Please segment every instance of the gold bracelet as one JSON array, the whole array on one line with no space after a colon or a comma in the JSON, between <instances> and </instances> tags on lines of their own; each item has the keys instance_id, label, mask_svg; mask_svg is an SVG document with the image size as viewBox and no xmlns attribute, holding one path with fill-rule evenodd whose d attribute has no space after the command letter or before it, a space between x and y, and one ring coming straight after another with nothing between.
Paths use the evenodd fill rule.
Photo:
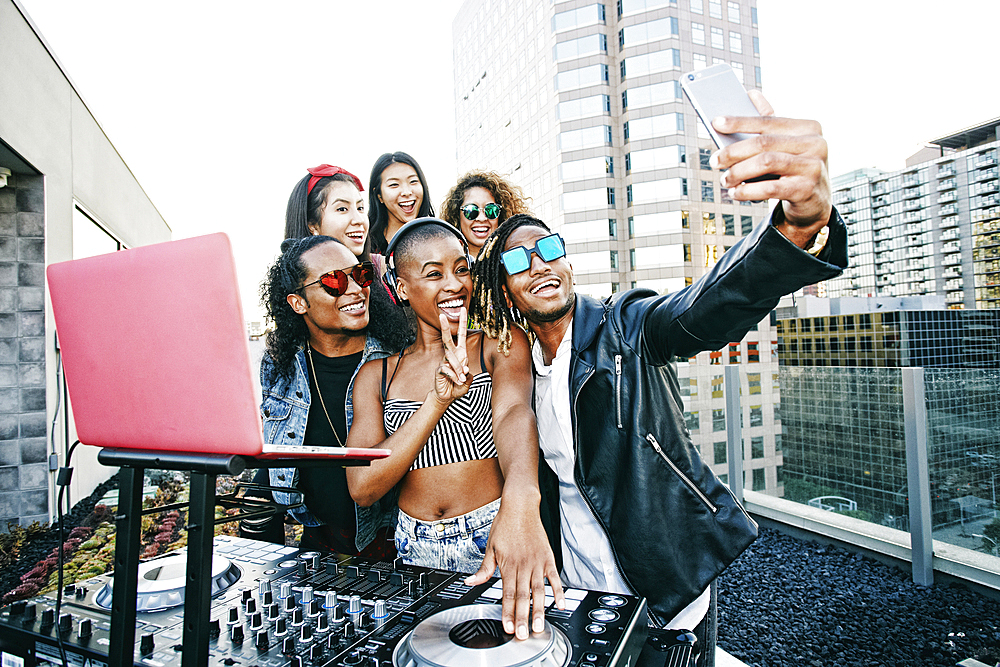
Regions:
<instances>
[{"instance_id":1,"label":"gold bracelet","mask_svg":"<svg viewBox=\"0 0 1000 667\"><path fill-rule=\"evenodd\" d=\"M812 243L806 251L813 256L818 256L825 246L829 236L829 226L825 225L815 236Z\"/></svg>"}]
</instances>

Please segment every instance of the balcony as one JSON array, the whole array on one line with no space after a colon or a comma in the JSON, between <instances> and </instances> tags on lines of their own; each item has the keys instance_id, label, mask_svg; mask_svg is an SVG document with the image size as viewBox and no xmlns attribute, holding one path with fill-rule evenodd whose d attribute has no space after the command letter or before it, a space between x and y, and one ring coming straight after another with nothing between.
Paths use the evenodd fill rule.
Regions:
<instances>
[{"instance_id":1,"label":"balcony","mask_svg":"<svg viewBox=\"0 0 1000 667\"><path fill-rule=\"evenodd\" d=\"M903 208L904 211L911 211L920 210L922 206L921 202L917 200L904 201Z\"/></svg>"},{"instance_id":2,"label":"balcony","mask_svg":"<svg viewBox=\"0 0 1000 667\"><path fill-rule=\"evenodd\" d=\"M905 189L902 192L902 197L904 200L916 198L921 197L923 193L921 188L913 187L915 188ZM913 185L919 185L918 183Z\"/></svg>"},{"instance_id":3,"label":"balcony","mask_svg":"<svg viewBox=\"0 0 1000 667\"><path fill-rule=\"evenodd\" d=\"M958 238L958 231L957 227L953 227L950 229L948 229L942 233L940 237L942 241L952 240Z\"/></svg>"},{"instance_id":4,"label":"balcony","mask_svg":"<svg viewBox=\"0 0 1000 667\"><path fill-rule=\"evenodd\" d=\"M955 240L956 241L950 241L942 245L942 252L947 253L955 253L960 252L961 249L959 241Z\"/></svg>"},{"instance_id":5,"label":"balcony","mask_svg":"<svg viewBox=\"0 0 1000 667\"><path fill-rule=\"evenodd\" d=\"M946 303L956 303L964 301L964 292L960 291L956 291L952 292L946 292L945 299Z\"/></svg>"},{"instance_id":6,"label":"balcony","mask_svg":"<svg viewBox=\"0 0 1000 667\"><path fill-rule=\"evenodd\" d=\"M926 217L926 213L918 207L917 210L911 211L903 215L902 219L904 223L914 223L922 220Z\"/></svg>"},{"instance_id":7,"label":"balcony","mask_svg":"<svg viewBox=\"0 0 1000 667\"><path fill-rule=\"evenodd\" d=\"M961 254L948 254L943 257L941 263L946 266L957 265L961 263Z\"/></svg>"},{"instance_id":8,"label":"balcony","mask_svg":"<svg viewBox=\"0 0 1000 667\"><path fill-rule=\"evenodd\" d=\"M953 189L956 187L956 183L955 179L947 179L949 180L941 181L937 186L937 191L941 191Z\"/></svg>"},{"instance_id":9,"label":"balcony","mask_svg":"<svg viewBox=\"0 0 1000 667\"><path fill-rule=\"evenodd\" d=\"M959 221L957 216L953 215L950 215L945 217L941 218L939 225L942 229L952 227L957 227Z\"/></svg>"},{"instance_id":10,"label":"balcony","mask_svg":"<svg viewBox=\"0 0 1000 667\"><path fill-rule=\"evenodd\" d=\"M951 267L946 269L943 274L945 278L949 278L958 277L962 276L962 272L961 267Z\"/></svg>"},{"instance_id":11,"label":"balcony","mask_svg":"<svg viewBox=\"0 0 1000 667\"><path fill-rule=\"evenodd\" d=\"M954 164L950 163L946 164L940 165L936 174L939 179L948 177L955 176L956 170Z\"/></svg>"},{"instance_id":12,"label":"balcony","mask_svg":"<svg viewBox=\"0 0 1000 667\"><path fill-rule=\"evenodd\" d=\"M885 181L879 181L872 184L871 189L871 195L882 195L886 194L887 190L887 185Z\"/></svg>"},{"instance_id":13,"label":"balcony","mask_svg":"<svg viewBox=\"0 0 1000 667\"><path fill-rule=\"evenodd\" d=\"M921 183L919 177L915 174L907 174L903 176L902 184L904 188L912 188L920 185Z\"/></svg>"},{"instance_id":14,"label":"balcony","mask_svg":"<svg viewBox=\"0 0 1000 667\"><path fill-rule=\"evenodd\" d=\"M998 171L996 167L983 169L970 175L970 180L976 182L991 179L995 179L998 175Z\"/></svg>"},{"instance_id":15,"label":"balcony","mask_svg":"<svg viewBox=\"0 0 1000 667\"><path fill-rule=\"evenodd\" d=\"M988 154L983 156L978 159L972 164L975 169L983 169L981 168L992 166L997 164L997 159L995 153L993 154Z\"/></svg>"},{"instance_id":16,"label":"balcony","mask_svg":"<svg viewBox=\"0 0 1000 667\"><path fill-rule=\"evenodd\" d=\"M957 193L954 191L950 191L944 193L938 197L937 202L938 204L942 204L950 202L953 202L957 200Z\"/></svg>"},{"instance_id":17,"label":"balcony","mask_svg":"<svg viewBox=\"0 0 1000 667\"><path fill-rule=\"evenodd\" d=\"M957 206L954 204L947 204L949 205L942 206L939 211L940 215L944 216L957 214L958 210Z\"/></svg>"}]
</instances>

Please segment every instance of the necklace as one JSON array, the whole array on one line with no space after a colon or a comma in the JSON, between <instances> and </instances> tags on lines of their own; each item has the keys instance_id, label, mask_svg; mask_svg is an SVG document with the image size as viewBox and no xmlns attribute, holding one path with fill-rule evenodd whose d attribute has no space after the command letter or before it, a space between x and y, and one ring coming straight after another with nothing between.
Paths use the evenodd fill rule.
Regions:
<instances>
[{"instance_id":1,"label":"necklace","mask_svg":"<svg viewBox=\"0 0 1000 667\"><path fill-rule=\"evenodd\" d=\"M311 345L307 345L307 355L310 369L323 412L338 444L338 446L343 447L343 445L334 427L326 407L318 381L311 352Z\"/></svg>"}]
</instances>

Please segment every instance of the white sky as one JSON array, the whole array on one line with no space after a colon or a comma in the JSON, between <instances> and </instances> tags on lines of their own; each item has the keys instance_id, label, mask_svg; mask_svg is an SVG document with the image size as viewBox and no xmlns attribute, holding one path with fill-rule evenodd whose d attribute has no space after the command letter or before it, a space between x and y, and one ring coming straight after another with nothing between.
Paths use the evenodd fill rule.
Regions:
<instances>
[{"instance_id":1,"label":"white sky","mask_svg":"<svg viewBox=\"0 0 1000 667\"><path fill-rule=\"evenodd\" d=\"M461 0L348 2L343 0L277 2L89 0L20 0L100 123L178 239L223 230L233 239L247 320L261 318L256 288L281 241L288 193L307 167L326 162L353 170L367 186L371 164L382 152L404 150L424 167L435 208L456 178L451 24ZM764 92L779 115L816 118L822 122L830 148L830 171L833 176L864 166L896 171L924 142L1000 115L994 47L1000 4L994 0L957 0L948 4L923 0L757 0Z\"/></svg>"}]
</instances>

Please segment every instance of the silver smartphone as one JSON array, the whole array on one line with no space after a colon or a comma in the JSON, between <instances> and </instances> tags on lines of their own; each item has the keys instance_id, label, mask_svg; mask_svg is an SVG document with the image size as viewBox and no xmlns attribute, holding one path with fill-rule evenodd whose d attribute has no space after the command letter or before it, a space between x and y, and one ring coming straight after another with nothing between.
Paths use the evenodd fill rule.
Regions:
<instances>
[{"instance_id":1,"label":"silver smartphone","mask_svg":"<svg viewBox=\"0 0 1000 667\"><path fill-rule=\"evenodd\" d=\"M718 148L722 148L742 140L750 138L755 135L743 133L723 134L714 129L710 121L719 116L740 116L747 117L760 115L735 72L729 65L723 63L685 74L681 78L682 88ZM753 182L778 179L776 175L769 174L746 181Z\"/></svg>"},{"instance_id":2,"label":"silver smartphone","mask_svg":"<svg viewBox=\"0 0 1000 667\"><path fill-rule=\"evenodd\" d=\"M717 64L710 67L684 74L681 80L681 86L717 146L722 148L753 135L743 133L725 134L720 133L713 128L711 122L715 118L721 116L760 116L757 110L735 72L728 64Z\"/></svg>"}]
</instances>

